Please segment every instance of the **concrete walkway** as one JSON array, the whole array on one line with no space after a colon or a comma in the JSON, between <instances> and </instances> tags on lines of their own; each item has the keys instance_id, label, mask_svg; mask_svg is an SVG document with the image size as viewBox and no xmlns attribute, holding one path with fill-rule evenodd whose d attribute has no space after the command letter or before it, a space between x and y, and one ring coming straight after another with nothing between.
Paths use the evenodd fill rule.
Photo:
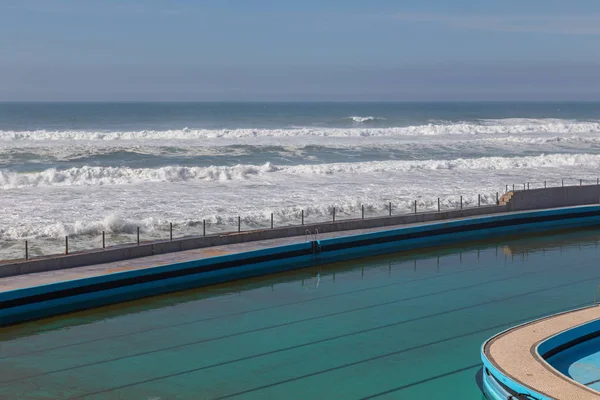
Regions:
<instances>
[{"instance_id":1,"label":"concrete walkway","mask_svg":"<svg viewBox=\"0 0 600 400\"><path fill-rule=\"evenodd\" d=\"M501 334L486 343L484 352L489 361L502 373L510 379L552 399L589 400L600 398L599 393L571 379L555 370L537 353L536 349L539 344L549 338L563 331L595 320L600 318L600 307L595 306L557 315L516 327Z\"/></svg>"},{"instance_id":2,"label":"concrete walkway","mask_svg":"<svg viewBox=\"0 0 600 400\"><path fill-rule=\"evenodd\" d=\"M312 239L304 235L272 239L252 241L174 252L93 265L11 276L0 278L0 293L7 291L54 283L86 278L108 274L190 261L269 248L306 242ZM381 227L338 231L318 234L318 239L323 239L340 237L405 228L457 221L470 220L487 216L516 215L529 212L530 211L513 211L467 217L406 224L379 226ZM574 209L586 206L564 207Z\"/></svg>"},{"instance_id":3,"label":"concrete walkway","mask_svg":"<svg viewBox=\"0 0 600 400\"><path fill-rule=\"evenodd\" d=\"M53 283L86 278L120 272L147 268L231 254L240 253L281 246L306 242L307 237L303 235L291 237L248 242L175 252L108 263L65 269L0 278L0 292L31 287ZM391 226L385 226L376 228L341 231L319 234L317 239L333 238L401 228L431 224L439 221L428 223L406 224Z\"/></svg>"}]
</instances>

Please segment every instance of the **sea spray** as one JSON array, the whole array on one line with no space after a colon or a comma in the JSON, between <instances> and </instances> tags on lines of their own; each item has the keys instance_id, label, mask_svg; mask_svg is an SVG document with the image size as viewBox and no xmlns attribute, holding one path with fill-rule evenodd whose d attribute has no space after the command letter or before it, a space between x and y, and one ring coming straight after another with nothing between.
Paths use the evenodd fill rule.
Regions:
<instances>
[{"instance_id":1,"label":"sea spray","mask_svg":"<svg viewBox=\"0 0 600 400\"><path fill-rule=\"evenodd\" d=\"M239 215L245 227L255 229L268 227L270 222L270 214L273 213L276 226L300 225L302 210L307 222L328 222L334 206L338 218L359 218L364 205L367 217L384 216L388 215L388 202L369 202L356 198L334 203L319 203L286 207L270 207L250 212L238 213L230 211L217 214L199 214L197 218L186 218L173 220L157 217L149 217L140 219L126 218L117 213L112 213L102 218L89 217L71 222L58 222L29 229L24 227L16 227L0 229L0 240L18 240L42 238L62 239L67 235L75 237L84 236L99 236L103 230L109 234L134 235L138 227L150 238L157 238L169 230L171 222L176 232L198 232L202 227L202 221L206 221L209 228L215 232L234 231ZM413 209L414 201L411 197L392 201L393 215L410 213ZM419 210L435 211L437 207L437 197L420 197L417 201ZM460 196L448 196L441 199L442 209L455 209L459 207ZM478 204L478 195L467 195L463 197L463 206L470 207ZM495 204L495 193L484 193L481 198L483 206Z\"/></svg>"}]
</instances>

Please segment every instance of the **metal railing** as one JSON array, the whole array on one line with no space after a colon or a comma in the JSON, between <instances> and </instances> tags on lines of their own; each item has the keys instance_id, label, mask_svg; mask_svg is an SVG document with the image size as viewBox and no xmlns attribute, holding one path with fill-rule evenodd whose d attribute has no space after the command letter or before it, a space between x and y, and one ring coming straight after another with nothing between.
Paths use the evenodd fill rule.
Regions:
<instances>
[{"instance_id":1,"label":"metal railing","mask_svg":"<svg viewBox=\"0 0 600 400\"><path fill-rule=\"evenodd\" d=\"M532 181L515 184L505 185L504 193L497 192L493 195L477 195L477 201L466 203L462 195L438 197L437 202L430 206L416 199L411 202L411 208L406 212L397 212L400 208L394 209L393 201L387 201L383 206L382 210L388 211L384 214L389 217L423 213L438 212L478 207L491 207L498 206L502 195L511 192L557 187L592 185L600 185L600 178L587 179L562 179L558 181ZM250 231L272 229L277 228L274 217L274 213L270 213L270 223L247 230L242 230L242 215L237 215L237 226L235 231L228 231L220 230L209 234L207 228L212 225L202 218L201 229L201 234L188 234L178 237L181 238L215 236L226 234L240 233ZM366 212L374 209L373 205L360 204L360 215L348 213L341 207L331 206L330 220L320 220L312 223L338 222L342 220L367 219ZM64 251L60 253L43 254L40 249L34 257L44 257L63 254L69 254L69 243L73 247L73 238L67 235L64 239ZM127 241L118 241L112 246L135 245L140 246L142 238L139 225L135 231L135 242ZM24 258L17 258L13 260L30 260L32 253L32 240L24 240ZM101 247L89 247L77 250L81 251L104 249L108 248L106 231L102 230L101 235ZM303 227L309 214L302 208L298 213L298 223ZM174 223L168 222L168 241L178 240L174 235ZM148 237L152 241L167 240L161 237ZM450 206L442 207L442 198ZM340 219L340 210L347 218ZM280 226L298 226L290 223ZM377 218L385 217L381 214L373 216Z\"/></svg>"},{"instance_id":2,"label":"metal railing","mask_svg":"<svg viewBox=\"0 0 600 400\"><path fill-rule=\"evenodd\" d=\"M571 178L569 179L562 179L559 181L546 180L542 181L530 181L508 185L505 185L505 193L511 191L520 191L527 190L548 188L555 187L577 186L592 185L600 185L600 178L590 179L580 179Z\"/></svg>"}]
</instances>

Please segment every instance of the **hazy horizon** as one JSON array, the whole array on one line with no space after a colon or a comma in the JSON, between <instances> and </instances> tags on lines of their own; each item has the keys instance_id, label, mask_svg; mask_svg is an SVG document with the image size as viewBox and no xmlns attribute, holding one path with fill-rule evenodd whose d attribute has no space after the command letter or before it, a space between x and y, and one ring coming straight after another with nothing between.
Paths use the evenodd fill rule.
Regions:
<instances>
[{"instance_id":1,"label":"hazy horizon","mask_svg":"<svg viewBox=\"0 0 600 400\"><path fill-rule=\"evenodd\" d=\"M120 103L129 104L234 104L323 104L415 104L479 104L483 103L514 104L591 104L600 103L600 100L487 100L484 99L480 100L423 100L419 101L401 100L311 100L222 100L215 101L211 100L190 100L186 101L178 100L77 100L16 100L12 101L0 100L0 104L77 104L116 104Z\"/></svg>"}]
</instances>

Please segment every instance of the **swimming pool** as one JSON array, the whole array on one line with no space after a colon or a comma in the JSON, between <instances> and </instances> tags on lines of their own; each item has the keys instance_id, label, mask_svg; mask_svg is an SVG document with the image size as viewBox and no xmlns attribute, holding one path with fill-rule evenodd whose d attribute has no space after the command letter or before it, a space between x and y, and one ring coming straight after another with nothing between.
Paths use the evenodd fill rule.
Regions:
<instances>
[{"instance_id":1,"label":"swimming pool","mask_svg":"<svg viewBox=\"0 0 600 400\"><path fill-rule=\"evenodd\" d=\"M443 398L482 399L482 395L476 383L481 343L501 330L538 317L591 303L600 278L598 245L600 230L574 230L555 234L508 238L424 251L408 252L328 265L151 298L0 329L0 398L39 399L72 398L108 399L339 398Z\"/></svg>"}]
</instances>

